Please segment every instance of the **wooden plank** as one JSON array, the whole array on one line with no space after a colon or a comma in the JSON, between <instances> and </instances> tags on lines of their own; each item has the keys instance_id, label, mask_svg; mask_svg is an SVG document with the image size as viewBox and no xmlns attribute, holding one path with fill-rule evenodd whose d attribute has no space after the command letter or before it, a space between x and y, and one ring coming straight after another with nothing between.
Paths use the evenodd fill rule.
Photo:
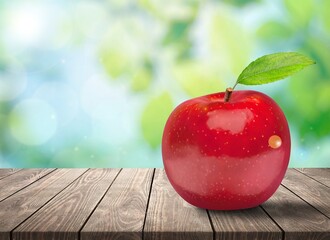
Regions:
<instances>
[{"instance_id":1,"label":"wooden plank","mask_svg":"<svg viewBox=\"0 0 330 240\"><path fill-rule=\"evenodd\" d=\"M215 239L220 240L224 240L239 239L246 240L250 239L259 240L278 240L282 239L282 231L264 211L259 207L250 209L233 211L209 211L211 219L212 220L215 232Z\"/></svg>"},{"instance_id":2,"label":"wooden plank","mask_svg":"<svg viewBox=\"0 0 330 240\"><path fill-rule=\"evenodd\" d=\"M296 169L299 171L322 183L327 186L330 187L330 168L299 168L301 169Z\"/></svg>"},{"instance_id":3,"label":"wooden plank","mask_svg":"<svg viewBox=\"0 0 330 240\"><path fill-rule=\"evenodd\" d=\"M111 239L142 239L142 233L146 210L154 169L123 169L120 173L99 205L84 227L81 232L81 240L96 239L100 240Z\"/></svg>"},{"instance_id":4,"label":"wooden plank","mask_svg":"<svg viewBox=\"0 0 330 240\"><path fill-rule=\"evenodd\" d=\"M276 192L269 200L265 202L262 206L284 231L285 240L299 240L304 239L323 240L330 239L330 219L329 219L314 208L301 199L284 187L280 186Z\"/></svg>"},{"instance_id":5,"label":"wooden plank","mask_svg":"<svg viewBox=\"0 0 330 240\"><path fill-rule=\"evenodd\" d=\"M56 169L24 169L14 174L2 179L0 182L0 201L1 201L11 195L25 187L41 178L46 175L55 170Z\"/></svg>"},{"instance_id":6,"label":"wooden plank","mask_svg":"<svg viewBox=\"0 0 330 240\"><path fill-rule=\"evenodd\" d=\"M288 169L282 184L297 195L330 218L330 188L299 172L293 169Z\"/></svg>"},{"instance_id":7,"label":"wooden plank","mask_svg":"<svg viewBox=\"0 0 330 240\"><path fill-rule=\"evenodd\" d=\"M0 179L4 178L15 173L16 172L20 171L22 169L12 168L2 168L4 169L0 169Z\"/></svg>"},{"instance_id":8,"label":"wooden plank","mask_svg":"<svg viewBox=\"0 0 330 240\"><path fill-rule=\"evenodd\" d=\"M51 239L78 239L80 230L94 209L113 181L120 170L121 169L90 169L63 191L56 196L37 212L12 232L12 239L28 239L32 240Z\"/></svg>"},{"instance_id":9,"label":"wooden plank","mask_svg":"<svg viewBox=\"0 0 330 240\"><path fill-rule=\"evenodd\" d=\"M38 181L35 182L24 189L6 199L0 203L0 240L10 240L10 231L11 231L41 207L48 201L56 195L76 179L88 169L62 169L54 171Z\"/></svg>"},{"instance_id":10,"label":"wooden plank","mask_svg":"<svg viewBox=\"0 0 330 240\"><path fill-rule=\"evenodd\" d=\"M196 240L201 239L205 240L209 239L213 239L213 232L206 210L197 208L184 201L174 190L170 184L163 169L156 169L150 197L144 229L144 239L151 239L155 240L162 239L171 239L175 240L192 239Z\"/></svg>"}]
</instances>

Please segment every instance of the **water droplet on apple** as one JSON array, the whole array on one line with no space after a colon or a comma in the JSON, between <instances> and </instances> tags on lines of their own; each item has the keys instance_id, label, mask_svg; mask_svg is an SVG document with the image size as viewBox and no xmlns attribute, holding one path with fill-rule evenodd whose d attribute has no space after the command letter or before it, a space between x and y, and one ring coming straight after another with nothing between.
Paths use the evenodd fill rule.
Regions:
<instances>
[{"instance_id":1,"label":"water droplet on apple","mask_svg":"<svg viewBox=\"0 0 330 240\"><path fill-rule=\"evenodd\" d=\"M273 135L269 138L268 142L269 146L274 149L279 148L281 146L282 142L281 138L277 135Z\"/></svg>"}]
</instances>

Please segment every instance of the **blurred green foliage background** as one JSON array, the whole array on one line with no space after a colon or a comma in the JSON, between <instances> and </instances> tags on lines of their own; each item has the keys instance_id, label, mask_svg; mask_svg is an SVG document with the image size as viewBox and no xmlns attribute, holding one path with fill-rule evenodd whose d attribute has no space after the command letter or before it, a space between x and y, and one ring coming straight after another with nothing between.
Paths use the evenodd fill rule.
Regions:
<instances>
[{"instance_id":1,"label":"blurred green foliage background","mask_svg":"<svg viewBox=\"0 0 330 240\"><path fill-rule=\"evenodd\" d=\"M168 115L177 104L189 98L223 90L234 83L238 75L249 62L262 55L279 51L297 51L312 57L318 63L287 80L252 88L272 96L284 110L290 125L292 136L292 148L291 167L330 167L330 13L330 0L279 0L275 1L267 0L252 1L242 0L211 1L201 0L170 1L156 0L79 0L1 0L0 5L0 167L162 167L160 147L162 131ZM245 89L244 85L237 89Z\"/></svg>"}]
</instances>

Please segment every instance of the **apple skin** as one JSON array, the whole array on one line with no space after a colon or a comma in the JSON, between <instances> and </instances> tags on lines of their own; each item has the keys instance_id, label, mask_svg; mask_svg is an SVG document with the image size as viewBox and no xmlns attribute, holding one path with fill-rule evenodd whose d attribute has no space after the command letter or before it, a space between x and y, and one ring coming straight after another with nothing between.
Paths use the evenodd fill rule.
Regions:
<instances>
[{"instance_id":1,"label":"apple skin","mask_svg":"<svg viewBox=\"0 0 330 240\"><path fill-rule=\"evenodd\" d=\"M256 91L238 91L234 90L228 103L224 101L224 92L207 95L186 101L176 107L169 117L165 126L162 142L162 153L164 166L167 177L178 194L190 204L202 208L216 210L235 210L256 207L270 198L277 189L283 179L289 163L291 145L289 127L284 114L278 105L271 98L264 94Z\"/></svg>"}]
</instances>

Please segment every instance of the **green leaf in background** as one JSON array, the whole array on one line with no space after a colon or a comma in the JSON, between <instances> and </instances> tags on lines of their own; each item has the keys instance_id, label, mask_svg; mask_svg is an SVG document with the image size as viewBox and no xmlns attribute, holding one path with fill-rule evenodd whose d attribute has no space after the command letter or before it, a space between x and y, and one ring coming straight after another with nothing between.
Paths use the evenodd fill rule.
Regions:
<instances>
[{"instance_id":1,"label":"green leaf in background","mask_svg":"<svg viewBox=\"0 0 330 240\"><path fill-rule=\"evenodd\" d=\"M288 84L290 92L291 93L293 102L290 110L292 113L290 117L299 131L300 136L306 140L306 144L309 144L316 139L318 140L330 135L330 126L329 122L330 116L330 96L329 92L330 88L330 57L328 53L330 51L330 47L327 42L316 38L309 38L306 44L304 51L314 58L318 64L309 70L303 73L299 73L292 77ZM284 103L284 111L288 104Z\"/></svg>"},{"instance_id":2,"label":"green leaf in background","mask_svg":"<svg viewBox=\"0 0 330 240\"><path fill-rule=\"evenodd\" d=\"M330 116L330 97L329 93L330 87L330 79L315 79L311 76L312 77L304 77L302 73L297 76L293 77L290 86L294 95L295 107L295 124L298 128L301 138L306 139L306 143L310 143L313 141L329 136L330 132L330 126L329 122ZM302 84L300 83L305 82Z\"/></svg>"},{"instance_id":3,"label":"green leaf in background","mask_svg":"<svg viewBox=\"0 0 330 240\"><path fill-rule=\"evenodd\" d=\"M317 95L316 103L317 109L321 112L328 112L330 115L330 79L326 79L328 80L324 80L317 86L316 90L318 97ZM330 127L330 124L328 124L329 125ZM328 133L330 133L329 131Z\"/></svg>"},{"instance_id":4,"label":"green leaf in background","mask_svg":"<svg viewBox=\"0 0 330 240\"><path fill-rule=\"evenodd\" d=\"M229 4L234 5L235 5L239 7L243 7L249 4L253 3L260 2L260 0L227 0L223 1Z\"/></svg>"},{"instance_id":5,"label":"green leaf in background","mask_svg":"<svg viewBox=\"0 0 330 240\"><path fill-rule=\"evenodd\" d=\"M320 81L320 76L318 73L320 65L318 65L314 68L311 68L309 72L299 73L292 77L288 83L290 93L294 102L293 106L291 106L292 110L292 118L298 116L301 120L298 119L293 122L307 121L311 121L318 117L319 112L317 108L315 107L317 94L305 94L311 92L316 92L316 87ZM284 109L286 107L285 102L283 102Z\"/></svg>"},{"instance_id":6,"label":"green leaf in background","mask_svg":"<svg viewBox=\"0 0 330 240\"><path fill-rule=\"evenodd\" d=\"M207 46L210 56L204 61L217 63L219 71L224 78L227 78L227 76L238 75L243 67L246 66L250 56L252 48L252 39L250 34L242 26L237 20L237 16L235 11L229 11L222 7L212 6L212 8L208 10L206 19L209 21L206 34L208 33Z\"/></svg>"},{"instance_id":7,"label":"green leaf in background","mask_svg":"<svg viewBox=\"0 0 330 240\"><path fill-rule=\"evenodd\" d=\"M286 39L292 36L293 33L291 28L286 24L278 21L271 20L267 22L266 22L258 29L257 34L258 36L264 40L277 42L275 41Z\"/></svg>"},{"instance_id":8,"label":"green leaf in background","mask_svg":"<svg viewBox=\"0 0 330 240\"><path fill-rule=\"evenodd\" d=\"M189 57L189 53L192 46L191 40L190 40L189 36L189 32L192 22L193 21L188 20L186 21L175 21L170 23L169 26L168 30L166 34L162 40L162 44L167 48L169 47L173 49L174 48L176 53L176 55L175 53L177 59L183 59Z\"/></svg>"},{"instance_id":9,"label":"green leaf in background","mask_svg":"<svg viewBox=\"0 0 330 240\"><path fill-rule=\"evenodd\" d=\"M291 21L296 25L303 27L306 27L310 21L314 13L314 7L316 4L316 2L312 0L306 0L297 2L296 0L284 0L284 4L288 11L291 17Z\"/></svg>"},{"instance_id":10,"label":"green leaf in background","mask_svg":"<svg viewBox=\"0 0 330 240\"><path fill-rule=\"evenodd\" d=\"M132 64L130 58L130 56L123 50L119 48L110 48L106 49L102 49L102 51L100 54L101 62L109 76L113 79L115 79L129 71Z\"/></svg>"},{"instance_id":11,"label":"green leaf in background","mask_svg":"<svg viewBox=\"0 0 330 240\"><path fill-rule=\"evenodd\" d=\"M147 67L143 67L136 70L136 71L132 73L131 85L131 89L136 92L138 92L146 90L150 85L152 78L152 73L151 69L145 68Z\"/></svg>"},{"instance_id":12,"label":"green leaf in background","mask_svg":"<svg viewBox=\"0 0 330 240\"><path fill-rule=\"evenodd\" d=\"M219 91L219 89L224 89L225 87L224 83L220 79L219 81L219 76L215 70L210 66L206 65L205 63L192 60L186 60L178 63L174 66L173 71L173 75L174 79L178 82L184 91L191 97L195 97L211 93L212 92Z\"/></svg>"},{"instance_id":13,"label":"green leaf in background","mask_svg":"<svg viewBox=\"0 0 330 240\"><path fill-rule=\"evenodd\" d=\"M330 76L330 56L329 51L330 53L330 47L329 42L324 39L320 39L315 37L312 37L307 40L306 41L306 49L315 60L318 64L320 66L319 69L323 76L323 78L329 78Z\"/></svg>"},{"instance_id":14,"label":"green leaf in background","mask_svg":"<svg viewBox=\"0 0 330 240\"><path fill-rule=\"evenodd\" d=\"M142 130L143 136L152 148L156 148L161 142L162 135L165 124L167 119L171 112L173 108L173 103L170 94L167 92L163 92L163 93L154 98L150 99L150 100L145 107L142 114L141 123Z\"/></svg>"},{"instance_id":15,"label":"green leaf in background","mask_svg":"<svg viewBox=\"0 0 330 240\"><path fill-rule=\"evenodd\" d=\"M323 24L330 34L330 16L329 12L330 6L330 1L328 0L323 0L320 5L321 11L320 15L323 22Z\"/></svg>"},{"instance_id":16,"label":"green leaf in background","mask_svg":"<svg viewBox=\"0 0 330 240\"><path fill-rule=\"evenodd\" d=\"M237 83L248 85L257 85L264 84L276 81L282 79L291 75L301 70L305 67L316 63L309 58L299 53L291 52L283 52L281 53L277 53L266 55L257 59L248 65L238 77Z\"/></svg>"},{"instance_id":17,"label":"green leaf in background","mask_svg":"<svg viewBox=\"0 0 330 240\"><path fill-rule=\"evenodd\" d=\"M184 0L186 1L169 0L165 1L161 0L138 0L139 6L146 10L150 13L163 21L167 21L186 20L195 18L199 8L200 0Z\"/></svg>"},{"instance_id":18,"label":"green leaf in background","mask_svg":"<svg viewBox=\"0 0 330 240\"><path fill-rule=\"evenodd\" d=\"M189 21L174 21L176 22L172 22L168 30L168 31L163 40L163 44L165 45L176 42L182 40L187 37L187 35L191 22Z\"/></svg>"}]
</instances>

